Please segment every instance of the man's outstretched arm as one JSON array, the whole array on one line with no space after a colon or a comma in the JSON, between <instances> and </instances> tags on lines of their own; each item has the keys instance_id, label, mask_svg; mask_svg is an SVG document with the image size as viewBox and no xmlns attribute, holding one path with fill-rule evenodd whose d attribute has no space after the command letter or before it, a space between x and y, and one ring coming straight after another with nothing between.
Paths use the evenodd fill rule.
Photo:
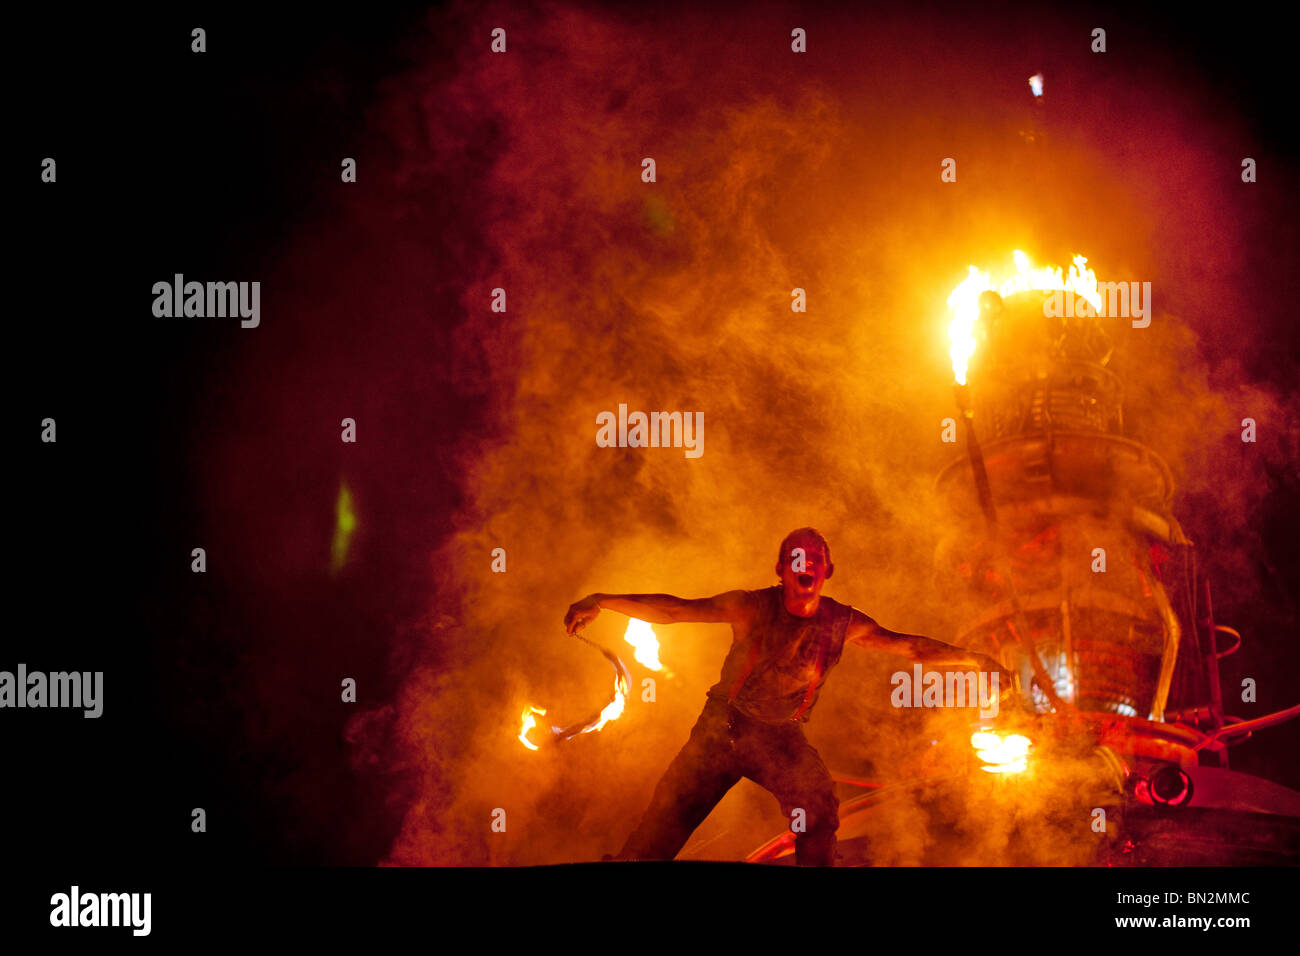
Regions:
<instances>
[{"instance_id":1,"label":"man's outstretched arm","mask_svg":"<svg viewBox=\"0 0 1300 956\"><path fill-rule=\"evenodd\" d=\"M927 637L892 631L880 625L870 617L854 608L845 640L865 647L897 654L917 662L938 665L975 666L998 672L1009 682L1011 675L992 658Z\"/></svg>"},{"instance_id":2,"label":"man's outstretched arm","mask_svg":"<svg viewBox=\"0 0 1300 956\"><path fill-rule=\"evenodd\" d=\"M593 594L571 605L565 617L565 628L571 635L594 620L600 610L606 609L655 624L665 624L689 622L719 622L736 623L751 613L748 591L734 590L710 597L697 599L686 599L666 594Z\"/></svg>"}]
</instances>

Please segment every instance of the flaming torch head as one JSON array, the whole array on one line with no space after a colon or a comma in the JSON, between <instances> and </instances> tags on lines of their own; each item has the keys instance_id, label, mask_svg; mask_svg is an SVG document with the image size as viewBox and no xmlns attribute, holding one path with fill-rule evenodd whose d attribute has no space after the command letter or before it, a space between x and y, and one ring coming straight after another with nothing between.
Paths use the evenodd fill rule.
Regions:
<instances>
[{"instance_id":1,"label":"flaming torch head","mask_svg":"<svg viewBox=\"0 0 1300 956\"><path fill-rule=\"evenodd\" d=\"M652 671L659 671L663 668L658 656L659 643L650 623L634 618L630 618L624 637L626 642L635 648L634 657L636 661Z\"/></svg>"},{"instance_id":2,"label":"flaming torch head","mask_svg":"<svg viewBox=\"0 0 1300 956\"><path fill-rule=\"evenodd\" d=\"M1087 266L1087 257L1075 256L1067 273L1056 267L1034 267L1023 250L1015 250L1013 256L1015 271L1004 273L1005 277L996 284L990 275L970 265L967 278L955 287L947 301L951 318L948 329L954 380L960 386L966 386L969 364L977 348L977 330L981 329L985 336L990 334L998 317L1003 311L1003 299L1020 293L1061 291L1085 299L1097 313L1102 307L1095 274Z\"/></svg>"},{"instance_id":3,"label":"flaming torch head","mask_svg":"<svg viewBox=\"0 0 1300 956\"><path fill-rule=\"evenodd\" d=\"M546 709L530 705L523 710L521 718L521 729L518 738L523 745L529 749L535 751L539 748L528 737L529 731L533 729L536 725L535 715L546 715Z\"/></svg>"}]
</instances>

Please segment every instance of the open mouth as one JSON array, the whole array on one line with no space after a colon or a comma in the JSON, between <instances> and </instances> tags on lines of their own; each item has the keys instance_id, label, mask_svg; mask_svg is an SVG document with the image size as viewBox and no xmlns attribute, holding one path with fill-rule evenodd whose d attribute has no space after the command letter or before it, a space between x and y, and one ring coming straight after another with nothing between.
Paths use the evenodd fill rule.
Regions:
<instances>
[{"instance_id":1,"label":"open mouth","mask_svg":"<svg viewBox=\"0 0 1300 956\"><path fill-rule=\"evenodd\" d=\"M797 574L797 580L801 587L806 588L812 588L815 579L812 574L805 573Z\"/></svg>"}]
</instances>

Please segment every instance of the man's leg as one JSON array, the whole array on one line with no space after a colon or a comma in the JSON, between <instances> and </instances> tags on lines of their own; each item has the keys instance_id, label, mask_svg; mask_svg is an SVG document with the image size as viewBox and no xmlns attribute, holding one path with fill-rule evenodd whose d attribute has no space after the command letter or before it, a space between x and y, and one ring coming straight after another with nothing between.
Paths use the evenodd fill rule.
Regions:
<instances>
[{"instance_id":1,"label":"man's leg","mask_svg":"<svg viewBox=\"0 0 1300 956\"><path fill-rule=\"evenodd\" d=\"M693 832L740 777L727 728L727 705L710 700L695 726L687 743L676 756L655 788L651 801L638 826L616 858L620 860L672 860L682 848Z\"/></svg>"},{"instance_id":2,"label":"man's leg","mask_svg":"<svg viewBox=\"0 0 1300 956\"><path fill-rule=\"evenodd\" d=\"M834 866L839 803L830 774L817 752L806 740L800 727L793 725L788 727L756 728L748 735L746 775L773 794L779 801L789 827L795 822L794 810L803 810L802 823L804 829L795 831L796 863L801 866Z\"/></svg>"}]
</instances>

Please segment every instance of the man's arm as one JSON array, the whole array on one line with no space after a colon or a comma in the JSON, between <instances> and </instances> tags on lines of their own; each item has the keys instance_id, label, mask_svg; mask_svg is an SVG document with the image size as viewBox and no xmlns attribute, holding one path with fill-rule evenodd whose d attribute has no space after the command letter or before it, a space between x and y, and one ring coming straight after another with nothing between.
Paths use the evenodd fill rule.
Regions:
<instances>
[{"instance_id":1,"label":"man's arm","mask_svg":"<svg viewBox=\"0 0 1300 956\"><path fill-rule=\"evenodd\" d=\"M1000 672L1009 683L1011 675L993 659L931 638L892 631L880 625L870 617L854 608L846 636L846 642L851 642L867 648L881 650L908 658L917 662L938 665L976 666Z\"/></svg>"},{"instance_id":2,"label":"man's arm","mask_svg":"<svg viewBox=\"0 0 1300 956\"><path fill-rule=\"evenodd\" d=\"M572 635L595 619L601 609L606 609L655 624L665 624L689 622L738 623L751 614L749 592L741 590L734 590L706 598L686 599L666 594L593 594L572 605L565 616L565 629Z\"/></svg>"}]
</instances>

